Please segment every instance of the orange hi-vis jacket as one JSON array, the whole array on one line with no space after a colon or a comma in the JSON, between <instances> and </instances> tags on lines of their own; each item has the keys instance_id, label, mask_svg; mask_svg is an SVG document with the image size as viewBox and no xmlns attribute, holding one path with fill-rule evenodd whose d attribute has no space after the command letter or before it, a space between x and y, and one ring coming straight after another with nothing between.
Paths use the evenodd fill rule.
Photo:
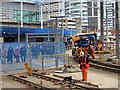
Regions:
<instances>
[{"instance_id":1,"label":"orange hi-vis jacket","mask_svg":"<svg viewBox=\"0 0 120 90\"><path fill-rule=\"evenodd\" d=\"M82 70L88 70L89 66L89 61L88 56L87 58L84 54L84 56L81 56L79 60L80 68Z\"/></svg>"}]
</instances>

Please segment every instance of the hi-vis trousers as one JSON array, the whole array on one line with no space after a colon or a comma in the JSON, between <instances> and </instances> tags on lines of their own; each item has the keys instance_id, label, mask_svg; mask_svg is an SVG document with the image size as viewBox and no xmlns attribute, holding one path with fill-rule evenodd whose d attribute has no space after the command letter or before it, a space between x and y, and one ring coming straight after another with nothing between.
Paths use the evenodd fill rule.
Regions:
<instances>
[{"instance_id":1,"label":"hi-vis trousers","mask_svg":"<svg viewBox=\"0 0 120 90\"><path fill-rule=\"evenodd\" d=\"M87 78L88 70L82 70L82 80L87 81Z\"/></svg>"},{"instance_id":2,"label":"hi-vis trousers","mask_svg":"<svg viewBox=\"0 0 120 90\"><path fill-rule=\"evenodd\" d=\"M83 65L82 67L82 80L87 81L88 72L89 64L85 66L87 67L85 69Z\"/></svg>"}]
</instances>

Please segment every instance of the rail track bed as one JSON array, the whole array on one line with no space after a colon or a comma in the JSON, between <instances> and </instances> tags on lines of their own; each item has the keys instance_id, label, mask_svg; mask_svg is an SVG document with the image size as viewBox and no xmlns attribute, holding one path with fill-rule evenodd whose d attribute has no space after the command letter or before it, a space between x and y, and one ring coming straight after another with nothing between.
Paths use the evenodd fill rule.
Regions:
<instances>
[{"instance_id":1,"label":"rail track bed","mask_svg":"<svg viewBox=\"0 0 120 90\"><path fill-rule=\"evenodd\" d=\"M107 62L103 62L96 60L91 59L90 61L90 65L91 67L95 67L95 68L104 70L113 72L118 73L120 72L120 66L116 64L112 64Z\"/></svg>"},{"instance_id":2,"label":"rail track bed","mask_svg":"<svg viewBox=\"0 0 120 90\"><path fill-rule=\"evenodd\" d=\"M64 81L64 79L65 77L59 75L51 74L47 74L43 73L33 72L32 75L28 75L27 73L21 74L17 74L7 75L14 80L18 81L30 87L31 88L39 88L45 90L56 90L60 88L62 90L64 88L80 89L84 90L88 90L92 89L91 90L95 89L99 90L101 89L97 86L99 85L88 83L89 82L85 82L78 80L73 79L70 81ZM23 76L25 77L20 77Z\"/></svg>"}]
</instances>

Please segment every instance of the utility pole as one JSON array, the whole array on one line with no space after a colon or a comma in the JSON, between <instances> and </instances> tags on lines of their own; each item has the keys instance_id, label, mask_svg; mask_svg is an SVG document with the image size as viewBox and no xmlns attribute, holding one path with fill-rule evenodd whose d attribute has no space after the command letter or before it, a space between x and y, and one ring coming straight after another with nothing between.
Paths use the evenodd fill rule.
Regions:
<instances>
[{"instance_id":1,"label":"utility pole","mask_svg":"<svg viewBox=\"0 0 120 90\"><path fill-rule=\"evenodd\" d=\"M64 24L63 26L64 22L64 19L62 17L62 23L60 24L62 24L61 28L62 26L61 30L62 28L62 41L64 41Z\"/></svg>"},{"instance_id":2,"label":"utility pole","mask_svg":"<svg viewBox=\"0 0 120 90\"><path fill-rule=\"evenodd\" d=\"M55 38L54 36L56 48L55 49L55 54L58 54L58 43L59 39L58 32L58 18L64 18L66 16L50 16L50 18L55 18L55 32L54 30ZM58 59L56 55L56 69L58 66Z\"/></svg>"},{"instance_id":3,"label":"utility pole","mask_svg":"<svg viewBox=\"0 0 120 90\"><path fill-rule=\"evenodd\" d=\"M108 11L106 7L106 49L108 45Z\"/></svg>"},{"instance_id":4,"label":"utility pole","mask_svg":"<svg viewBox=\"0 0 120 90\"><path fill-rule=\"evenodd\" d=\"M47 23L48 27L48 42L50 42L50 30L49 19L48 21L48 25Z\"/></svg>"},{"instance_id":5,"label":"utility pole","mask_svg":"<svg viewBox=\"0 0 120 90\"><path fill-rule=\"evenodd\" d=\"M18 21L18 42L20 42L20 21Z\"/></svg>"},{"instance_id":6,"label":"utility pole","mask_svg":"<svg viewBox=\"0 0 120 90\"><path fill-rule=\"evenodd\" d=\"M103 42L104 38L102 37L104 37L104 33L103 22L104 13L103 12L103 1L101 1L100 4L100 32L101 36L100 37Z\"/></svg>"},{"instance_id":7,"label":"utility pole","mask_svg":"<svg viewBox=\"0 0 120 90\"><path fill-rule=\"evenodd\" d=\"M23 1L21 0L21 27L23 27Z\"/></svg>"},{"instance_id":8,"label":"utility pole","mask_svg":"<svg viewBox=\"0 0 120 90\"><path fill-rule=\"evenodd\" d=\"M62 18L62 19L66 16L50 16L50 18L55 18L55 24L56 22L55 26L56 24L55 29L55 42L58 42L59 38L58 40L58 18Z\"/></svg>"},{"instance_id":9,"label":"utility pole","mask_svg":"<svg viewBox=\"0 0 120 90\"><path fill-rule=\"evenodd\" d=\"M120 59L119 54L120 54L119 51L119 19L118 12L119 14L118 10L119 12L118 7L118 1L116 1L115 4L115 21L116 25L115 23L116 35L116 58L119 59Z\"/></svg>"},{"instance_id":10,"label":"utility pole","mask_svg":"<svg viewBox=\"0 0 120 90\"><path fill-rule=\"evenodd\" d=\"M42 3L41 6L41 28L43 28L43 14Z\"/></svg>"}]
</instances>

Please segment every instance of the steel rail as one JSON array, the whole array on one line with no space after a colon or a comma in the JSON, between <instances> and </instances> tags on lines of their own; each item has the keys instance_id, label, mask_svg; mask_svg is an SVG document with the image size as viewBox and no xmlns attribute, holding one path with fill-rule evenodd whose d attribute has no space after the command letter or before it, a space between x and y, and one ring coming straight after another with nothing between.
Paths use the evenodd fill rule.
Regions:
<instances>
[{"instance_id":1,"label":"steel rail","mask_svg":"<svg viewBox=\"0 0 120 90\"><path fill-rule=\"evenodd\" d=\"M69 81L67 82L63 82L64 77L63 76L55 75L56 74L52 75L54 76L48 75L45 73L43 73L33 72L31 76L31 77L35 77L36 81L31 80L33 79L27 78L27 79L19 77L19 76L16 75L18 74L7 75L10 77L15 80L20 82L28 86L35 88L40 88L44 90L52 90L54 89L53 88L45 87L45 86L38 83L37 84L37 80L41 80L39 79L43 80L50 81L51 84L52 82L54 86L56 84L56 85L60 85L62 89L63 88L67 88L68 87L72 89L73 88L77 89L90 90L95 90L93 89L98 90L102 90L98 87L99 86L91 83L80 81L75 79L71 79L75 82L71 83ZM22 73L19 75L23 75L27 73ZM57 90L56 89L55 87L54 90ZM55 83L59 83L57 84Z\"/></svg>"},{"instance_id":2,"label":"steel rail","mask_svg":"<svg viewBox=\"0 0 120 90\"><path fill-rule=\"evenodd\" d=\"M98 85L92 84L85 82L83 82L78 80L72 79L76 82L72 84L74 85L72 86L75 86L79 88L88 89L93 89L91 90L96 89L98 90L99 88L98 89ZM48 80L49 82L50 80L55 82L57 81L60 82L63 82L61 81L65 78L64 77L56 75L53 75L53 77L49 76L43 75L33 72L32 75L39 78Z\"/></svg>"},{"instance_id":3,"label":"steel rail","mask_svg":"<svg viewBox=\"0 0 120 90\"><path fill-rule=\"evenodd\" d=\"M40 88L44 90L52 90L52 89L45 87L39 84L35 83L31 81L26 80L22 78L18 77L14 75L7 75L10 77L15 80L20 82L26 84L26 85L31 87L31 86L35 88Z\"/></svg>"},{"instance_id":4,"label":"steel rail","mask_svg":"<svg viewBox=\"0 0 120 90\"><path fill-rule=\"evenodd\" d=\"M113 64L111 64L103 62L92 60L90 60L90 66L93 67L100 69L109 71L113 72L118 73L120 72L120 66Z\"/></svg>"},{"instance_id":5,"label":"steel rail","mask_svg":"<svg viewBox=\"0 0 120 90\"><path fill-rule=\"evenodd\" d=\"M94 67L95 68L104 70L116 73L120 73L120 66L119 65L107 63L98 61L91 59L90 62L90 67ZM74 58L76 62L77 60L77 62L79 61Z\"/></svg>"}]
</instances>

